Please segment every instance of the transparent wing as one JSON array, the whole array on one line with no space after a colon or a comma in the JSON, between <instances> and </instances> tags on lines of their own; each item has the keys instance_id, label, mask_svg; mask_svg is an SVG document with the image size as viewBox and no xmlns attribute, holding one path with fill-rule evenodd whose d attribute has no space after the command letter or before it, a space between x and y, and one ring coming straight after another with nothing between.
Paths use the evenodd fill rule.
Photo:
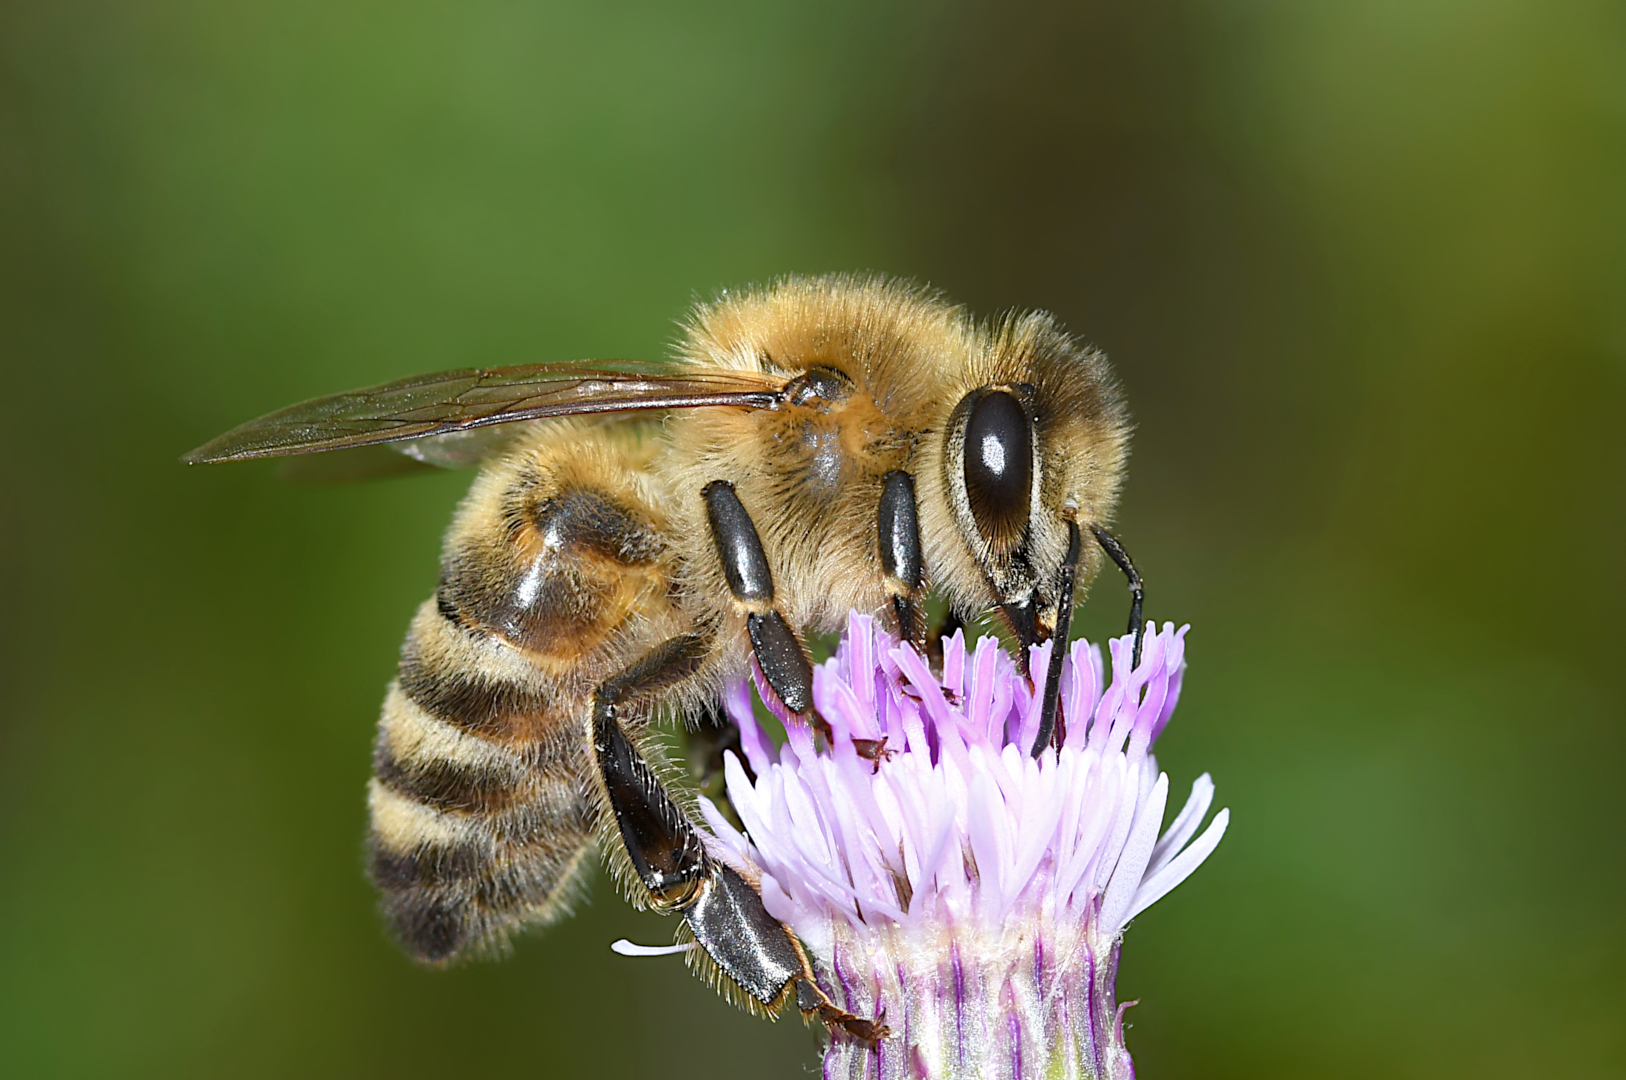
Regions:
<instances>
[{"instance_id":1,"label":"transparent wing","mask_svg":"<svg viewBox=\"0 0 1626 1080\"><path fill-rule=\"evenodd\" d=\"M348 447L320 453L285 456L276 470L279 478L297 483L327 485L366 482L432 474L442 471L477 467L521 441L537 422L523 421L456 431L388 443Z\"/></svg>"},{"instance_id":2,"label":"transparent wing","mask_svg":"<svg viewBox=\"0 0 1626 1080\"><path fill-rule=\"evenodd\" d=\"M277 478L294 483L314 485L340 485L387 480L439 473L442 469L398 452L398 448L413 445L408 442L350 448L325 453L293 456L282 459L276 469Z\"/></svg>"},{"instance_id":3,"label":"transparent wing","mask_svg":"<svg viewBox=\"0 0 1626 1080\"><path fill-rule=\"evenodd\" d=\"M719 406L775 409L781 402L785 377L745 371L675 367L671 365L630 361L528 365L490 369L468 369L412 378L303 402L241 425L183 456L182 461L193 464L312 453L471 432L490 426L574 414ZM465 449L454 448L455 439L441 438L441 447L425 441L423 461L434 464L460 464L459 454L490 452L483 439L470 439Z\"/></svg>"},{"instance_id":4,"label":"transparent wing","mask_svg":"<svg viewBox=\"0 0 1626 1080\"><path fill-rule=\"evenodd\" d=\"M473 467L502 452L522 438L536 426L531 420L463 429L391 444L387 448L422 464L443 469L457 469Z\"/></svg>"}]
</instances>

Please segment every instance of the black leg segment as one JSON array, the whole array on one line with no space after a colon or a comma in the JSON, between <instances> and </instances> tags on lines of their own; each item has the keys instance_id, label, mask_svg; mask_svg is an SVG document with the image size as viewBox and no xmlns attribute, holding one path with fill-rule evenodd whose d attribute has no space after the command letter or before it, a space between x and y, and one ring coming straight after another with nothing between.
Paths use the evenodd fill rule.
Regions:
<instances>
[{"instance_id":1,"label":"black leg segment","mask_svg":"<svg viewBox=\"0 0 1626 1080\"><path fill-rule=\"evenodd\" d=\"M1144 635L1143 607L1144 601L1143 582L1128 553L1117 539L1105 529L1098 525L1092 525L1091 529L1099 545L1125 576L1127 580L1132 599L1128 630L1134 637L1132 664L1138 665L1141 657Z\"/></svg>"},{"instance_id":2,"label":"black leg segment","mask_svg":"<svg viewBox=\"0 0 1626 1080\"><path fill-rule=\"evenodd\" d=\"M764 615L752 613L747 616L747 626L755 655L765 677L788 710L798 714L806 714L813 706L811 664L800 642L777 611L771 610Z\"/></svg>"},{"instance_id":3,"label":"black leg segment","mask_svg":"<svg viewBox=\"0 0 1626 1080\"><path fill-rule=\"evenodd\" d=\"M671 638L644 659L602 684L596 695L592 735L594 755L621 838L636 874L657 908L670 910L691 900L705 874L707 860L697 834L680 809L667 797L657 778L625 734L618 717L619 706L630 699L658 690L692 673L703 656L704 642L693 634Z\"/></svg>"},{"instance_id":4,"label":"black leg segment","mask_svg":"<svg viewBox=\"0 0 1626 1080\"><path fill-rule=\"evenodd\" d=\"M891 593L900 636L921 648L924 643L924 614L918 601L924 581L922 553L914 481L909 473L895 469L883 478L883 489L878 508L878 537L881 566Z\"/></svg>"},{"instance_id":5,"label":"black leg segment","mask_svg":"<svg viewBox=\"0 0 1626 1080\"><path fill-rule=\"evenodd\" d=\"M676 910L693 900L707 871L707 860L698 836L679 808L665 794L656 777L615 720L595 717L593 737L598 766L621 837L637 876L659 910Z\"/></svg>"},{"instance_id":6,"label":"black leg segment","mask_svg":"<svg viewBox=\"0 0 1626 1080\"><path fill-rule=\"evenodd\" d=\"M1029 670L1030 659L1029 648L1042 640L1038 619L1038 609L1033 597L1024 600L1000 605L1000 611L1010 627L1017 644L1017 663L1019 671L1026 677L1032 676Z\"/></svg>"},{"instance_id":7,"label":"black leg segment","mask_svg":"<svg viewBox=\"0 0 1626 1080\"><path fill-rule=\"evenodd\" d=\"M732 867L713 861L709 877L681 913L695 939L722 971L755 1000L771 1007L780 1001L790 983L804 972L800 954L784 926L767 913L759 895Z\"/></svg>"},{"instance_id":8,"label":"black leg segment","mask_svg":"<svg viewBox=\"0 0 1626 1080\"><path fill-rule=\"evenodd\" d=\"M770 1012L779 1010L795 983L799 1008L818 1015L832 1030L870 1042L889 1034L883 1026L839 1010L820 986L806 954L787 928L767 912L758 893L737 871L707 854L699 831L663 788L618 721L619 707L631 699L666 687L694 672L705 655L706 641L695 634L671 638L643 660L602 684L595 697L591 745L608 804L635 873L658 909L678 914L723 978Z\"/></svg>"},{"instance_id":9,"label":"black leg segment","mask_svg":"<svg viewBox=\"0 0 1626 1080\"><path fill-rule=\"evenodd\" d=\"M747 604L772 605L774 590L765 553L753 522L740 501L732 485L724 481L712 481L702 490L709 522L725 576L735 599Z\"/></svg>"},{"instance_id":10,"label":"black leg segment","mask_svg":"<svg viewBox=\"0 0 1626 1080\"><path fill-rule=\"evenodd\" d=\"M782 998L791 981L803 972L800 954L785 928L765 912L758 894L732 869L713 860L706 852L698 830L664 790L655 775L626 734L616 715L617 704L675 681L693 670L702 654L700 638L687 635L668 640L644 660L603 684L597 696L592 736L596 763L622 840L635 872L659 909L681 913L700 944L725 975L756 1000L770 1006Z\"/></svg>"},{"instance_id":11,"label":"black leg segment","mask_svg":"<svg viewBox=\"0 0 1626 1080\"><path fill-rule=\"evenodd\" d=\"M774 606L774 588L766 556L754 524L730 483L713 480L702 491L715 544L730 591L746 612L748 630L757 661L771 687L790 711L805 715L812 707L812 668L804 646Z\"/></svg>"},{"instance_id":12,"label":"black leg segment","mask_svg":"<svg viewBox=\"0 0 1626 1080\"><path fill-rule=\"evenodd\" d=\"M1053 742L1059 746L1066 732L1059 721L1059 681L1069 642L1077 568L1082 546L1081 532L1075 520L1068 518L1069 546L1060 574L1057 612L1038 731L1031 753L1036 758Z\"/></svg>"},{"instance_id":13,"label":"black leg segment","mask_svg":"<svg viewBox=\"0 0 1626 1080\"><path fill-rule=\"evenodd\" d=\"M600 717L594 721L594 746L610 804L633 867L659 909L681 914L697 941L727 978L764 1006L775 1006L803 969L800 954L785 928L767 913L759 896L735 871L707 856L698 831L660 786L653 773L616 721Z\"/></svg>"}]
</instances>

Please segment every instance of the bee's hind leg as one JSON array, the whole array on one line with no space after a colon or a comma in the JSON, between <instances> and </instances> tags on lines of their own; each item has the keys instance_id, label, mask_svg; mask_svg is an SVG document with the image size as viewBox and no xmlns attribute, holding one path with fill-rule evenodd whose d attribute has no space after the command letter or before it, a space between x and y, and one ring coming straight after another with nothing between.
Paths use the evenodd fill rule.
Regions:
<instances>
[{"instance_id":1,"label":"bee's hind leg","mask_svg":"<svg viewBox=\"0 0 1626 1080\"><path fill-rule=\"evenodd\" d=\"M622 727L618 712L628 701L668 686L693 673L705 655L706 643L699 635L682 635L668 640L639 662L602 684L595 695L591 745L602 792L634 873L655 909L680 915L720 976L764 1012L777 1013L795 986L799 1008L818 1015L832 1028L869 1041L884 1036L885 1029L840 1010L818 985L808 958L789 930L767 912L756 889L733 868L707 854L699 830L670 796Z\"/></svg>"},{"instance_id":2,"label":"bee's hind leg","mask_svg":"<svg viewBox=\"0 0 1626 1080\"><path fill-rule=\"evenodd\" d=\"M700 635L673 636L622 672L603 682L595 692L590 743L604 800L612 814L634 874L654 907L670 911L691 899L705 873L707 860L697 831L665 793L655 773L639 753L621 725L621 712L628 704L674 684L693 674L705 657L706 642Z\"/></svg>"}]
</instances>

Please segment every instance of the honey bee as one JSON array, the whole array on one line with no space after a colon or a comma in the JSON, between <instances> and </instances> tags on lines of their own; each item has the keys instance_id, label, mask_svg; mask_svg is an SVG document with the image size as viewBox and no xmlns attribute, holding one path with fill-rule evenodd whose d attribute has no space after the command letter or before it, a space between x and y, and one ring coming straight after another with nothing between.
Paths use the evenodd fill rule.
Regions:
<instances>
[{"instance_id":1,"label":"honey bee","mask_svg":"<svg viewBox=\"0 0 1626 1080\"><path fill-rule=\"evenodd\" d=\"M926 646L925 595L935 589L959 619L997 612L1020 647L1067 637L1075 598L1108 556L1128 575L1138 652L1143 590L1130 558L1107 530L1118 496L1129 436L1124 400L1103 355L1071 339L1044 313L979 322L934 294L890 279L841 275L793 279L720 297L695 310L673 363L563 363L447 372L314 400L251 421L185 456L192 464L392 445L437 465L486 461L446 535L438 589L415 614L381 712L369 788L371 872L392 931L412 957L434 965L497 947L514 928L558 919L576 893L589 852L602 849L634 902L681 916L690 956L738 1004L775 1015L790 1000L837 1031L872 1041L886 1029L835 1007L796 938L765 911L756 884L708 854L688 809L693 799L649 734L657 715L695 724L753 661L784 706L830 737L813 709L812 671L803 635L837 631L851 609L889 618L902 638ZM1057 688L1062 649L1054 648L1035 756L1059 735ZM880 767L886 748L861 747Z\"/></svg>"}]
</instances>

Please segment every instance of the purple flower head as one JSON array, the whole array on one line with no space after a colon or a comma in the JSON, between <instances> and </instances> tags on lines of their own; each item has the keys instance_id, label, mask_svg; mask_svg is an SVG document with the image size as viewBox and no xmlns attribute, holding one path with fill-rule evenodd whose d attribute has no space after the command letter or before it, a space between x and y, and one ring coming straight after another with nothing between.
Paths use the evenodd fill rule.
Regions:
<instances>
[{"instance_id":1,"label":"purple flower head","mask_svg":"<svg viewBox=\"0 0 1626 1080\"><path fill-rule=\"evenodd\" d=\"M1133 1075L1113 986L1125 924L1193 872L1218 844L1229 819L1225 809L1197 836L1215 791L1206 773L1167 829L1162 828L1169 783L1150 752L1179 700L1186 629L1148 627L1142 663L1130 671L1131 638L1112 640L1110 684L1098 648L1077 641L1063 664L1060 691L1064 725L1060 745L1032 758L1051 643L1034 647L1029 660L1037 685L1031 687L996 640L984 637L968 655L962 633L945 642L942 676L864 616L854 615L835 656L814 671L814 707L829 727L827 739L780 709L788 740L777 749L753 718L749 685L733 684L724 704L740 730L746 762L725 758L727 792L745 832L703 800L713 853L759 881L766 908L800 937L837 1004L860 1017L882 1018L893 1034L872 1047L838 1037L826 1053L825 1076L881 1077L1034 1076L1119 1077Z\"/></svg>"}]
</instances>

